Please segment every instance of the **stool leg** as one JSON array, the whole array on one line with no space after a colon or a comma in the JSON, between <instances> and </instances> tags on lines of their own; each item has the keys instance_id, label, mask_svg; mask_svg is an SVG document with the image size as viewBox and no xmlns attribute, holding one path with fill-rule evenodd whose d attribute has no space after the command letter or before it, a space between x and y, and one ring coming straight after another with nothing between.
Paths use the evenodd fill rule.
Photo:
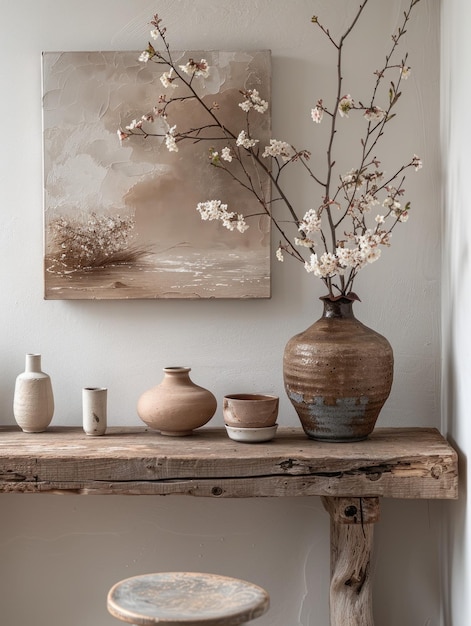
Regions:
<instances>
[{"instance_id":1,"label":"stool leg","mask_svg":"<svg viewBox=\"0 0 471 626\"><path fill-rule=\"evenodd\" d=\"M374 626L372 608L371 571L370 567L373 544L374 523L379 519L380 506L378 497L360 498L322 497L323 505L330 515L331 571L330 598L330 626Z\"/></svg>"}]
</instances>

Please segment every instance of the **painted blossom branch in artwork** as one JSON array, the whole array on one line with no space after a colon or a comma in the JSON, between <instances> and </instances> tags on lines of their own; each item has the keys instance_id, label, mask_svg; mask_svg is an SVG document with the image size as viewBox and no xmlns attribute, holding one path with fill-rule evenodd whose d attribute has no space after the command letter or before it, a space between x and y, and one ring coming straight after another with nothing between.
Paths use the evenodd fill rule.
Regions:
<instances>
[{"instance_id":1,"label":"painted blossom branch in artwork","mask_svg":"<svg viewBox=\"0 0 471 626\"><path fill-rule=\"evenodd\" d=\"M319 98L309 111L313 124L328 123L330 127L325 148L325 166L322 174L315 173L310 164L311 151L275 137L263 144L253 131L255 117L265 115L270 103L262 88L241 89L239 106L245 115L245 127L231 128L221 121L218 102L209 103L204 97L204 81L210 77L212 69L205 59L189 59L184 63L175 61L167 37L167 30L158 14L153 17L151 35L153 42L141 54L140 61L161 64L164 70L160 77L162 90L156 106L118 131L119 139L160 137L169 151L178 152L180 142L206 143L208 150L208 161L211 166L221 170L255 196L260 211L246 213L228 205L223 198L202 200L196 207L203 220L219 220L228 229L244 233L252 220L262 214L267 215L278 234L277 259L283 261L286 254L303 264L304 269L324 281L331 298L343 297L357 298L352 289L359 270L380 258L382 248L390 245L392 232L397 225L407 221L412 206L405 198L404 183L408 170L418 171L422 166L421 159L415 154L386 176L376 152L387 126L393 119L401 94L401 86L411 73L407 52L400 55L400 49L413 9L420 0L411 0L399 26L393 34L384 62L374 73L369 96L361 100L344 91L344 58L349 36L360 21L369 0L363 0L341 37L336 38L316 15L311 22L327 40L335 54L336 89L332 98ZM286 186L288 167L301 167L313 184L318 201L310 208L299 210L289 198ZM347 171L339 171L336 156L341 125L354 118L359 135L355 165ZM172 122L174 104L191 99L201 107L203 122L185 127ZM261 174L270 178L272 194L261 183Z\"/></svg>"},{"instance_id":2,"label":"painted blossom branch in artwork","mask_svg":"<svg viewBox=\"0 0 471 626\"><path fill-rule=\"evenodd\" d=\"M100 215L92 213L72 218L61 216L55 219L49 224L50 252L47 261L47 270L59 274L66 275L77 270L99 268L111 265L128 264L142 258L146 253L145 249L133 247L132 242L134 225L134 218L130 216L110 215Z\"/></svg>"}]
</instances>

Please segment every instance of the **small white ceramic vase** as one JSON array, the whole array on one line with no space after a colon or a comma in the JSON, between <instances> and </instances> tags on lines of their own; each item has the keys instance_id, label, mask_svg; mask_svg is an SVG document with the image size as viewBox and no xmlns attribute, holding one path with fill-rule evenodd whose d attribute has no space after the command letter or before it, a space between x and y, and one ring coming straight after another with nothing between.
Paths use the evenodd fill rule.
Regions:
<instances>
[{"instance_id":1,"label":"small white ceramic vase","mask_svg":"<svg viewBox=\"0 0 471 626\"><path fill-rule=\"evenodd\" d=\"M31 433L43 432L49 425L52 419L54 411L54 401L51 380L48 374L41 371L41 354L26 354L25 371L17 376L15 385L13 409L15 420L24 432Z\"/></svg>"},{"instance_id":2,"label":"small white ceramic vase","mask_svg":"<svg viewBox=\"0 0 471 626\"><path fill-rule=\"evenodd\" d=\"M92 436L100 436L105 434L107 426L107 388L90 387L82 388L82 402L83 424L83 429L86 434Z\"/></svg>"}]
</instances>

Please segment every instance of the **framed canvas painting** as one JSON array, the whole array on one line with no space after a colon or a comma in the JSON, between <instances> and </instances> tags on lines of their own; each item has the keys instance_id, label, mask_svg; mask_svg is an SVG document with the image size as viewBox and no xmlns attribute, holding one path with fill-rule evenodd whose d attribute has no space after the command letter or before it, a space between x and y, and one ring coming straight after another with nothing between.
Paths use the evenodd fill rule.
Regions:
<instances>
[{"instance_id":1,"label":"framed canvas painting","mask_svg":"<svg viewBox=\"0 0 471 626\"><path fill-rule=\"evenodd\" d=\"M163 70L156 64L139 62L137 52L110 51L106 52L43 52L44 230L45 252L44 257L45 299L270 298L270 225L267 215L252 219L247 232L230 231L217 221L203 221L196 209L198 203L217 198L245 214L257 213L256 198L224 173L209 164L209 140L181 141L178 152L169 151L163 139L135 137L120 143L118 130L154 108L165 90L159 78ZM182 59L206 57L211 71L201 87L204 100L217 105L218 115L243 129L244 113L239 106L241 99L240 89L256 88L269 100L271 84L271 63L269 51L231 52L186 51L177 53ZM201 109L183 98L173 109L174 119L204 126ZM254 131L261 140L270 143L271 119L269 109ZM268 198L270 192L268 175L254 171ZM212 149L222 146L221 138L215 137Z\"/></svg>"}]
</instances>

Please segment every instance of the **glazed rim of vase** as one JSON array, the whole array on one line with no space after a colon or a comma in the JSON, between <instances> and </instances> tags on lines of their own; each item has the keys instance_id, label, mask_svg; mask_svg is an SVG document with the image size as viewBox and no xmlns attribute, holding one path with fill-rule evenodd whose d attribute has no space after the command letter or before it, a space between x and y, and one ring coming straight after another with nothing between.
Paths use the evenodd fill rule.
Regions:
<instances>
[{"instance_id":1,"label":"glazed rim of vase","mask_svg":"<svg viewBox=\"0 0 471 626\"><path fill-rule=\"evenodd\" d=\"M264 394L246 394L240 393L242 394L233 394L225 395L223 398L231 400L252 401L264 402L269 401L277 400L280 398L276 395Z\"/></svg>"},{"instance_id":2,"label":"glazed rim of vase","mask_svg":"<svg viewBox=\"0 0 471 626\"><path fill-rule=\"evenodd\" d=\"M166 372L186 372L191 370L191 367L187 366L167 366L162 369Z\"/></svg>"},{"instance_id":3,"label":"glazed rim of vase","mask_svg":"<svg viewBox=\"0 0 471 626\"><path fill-rule=\"evenodd\" d=\"M86 391L92 391L90 392L99 391L105 391L108 389L105 387L84 387L83 390Z\"/></svg>"}]
</instances>

